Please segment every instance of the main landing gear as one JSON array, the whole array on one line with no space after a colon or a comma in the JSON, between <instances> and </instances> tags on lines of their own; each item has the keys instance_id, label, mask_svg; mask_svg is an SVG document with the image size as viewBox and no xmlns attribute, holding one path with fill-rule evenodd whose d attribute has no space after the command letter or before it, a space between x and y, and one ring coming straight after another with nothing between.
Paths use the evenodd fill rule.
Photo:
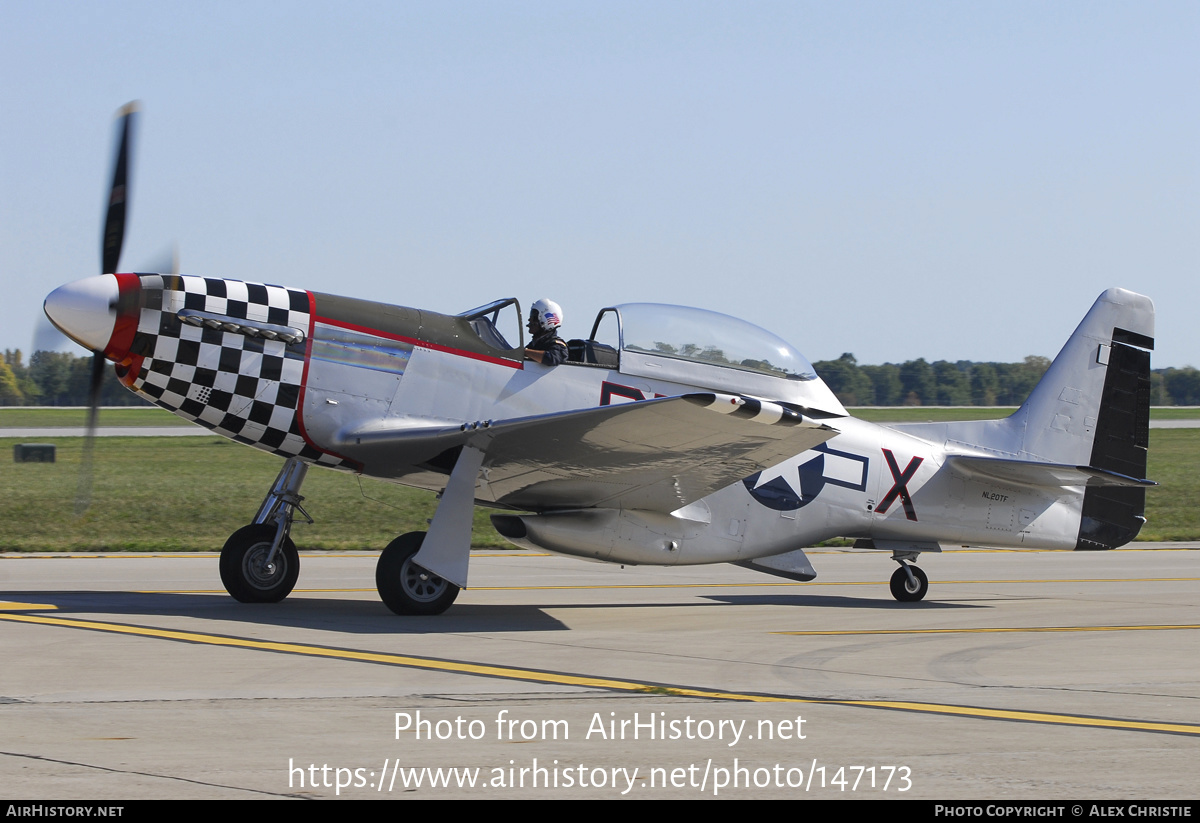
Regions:
<instances>
[{"instance_id":1,"label":"main landing gear","mask_svg":"<svg viewBox=\"0 0 1200 823\"><path fill-rule=\"evenodd\" d=\"M307 471L307 464L296 458L289 458L281 470L252 523L234 532L225 543L220 556L220 575L225 588L236 600L246 603L280 602L290 594L296 583L299 571L299 555L289 535L295 511L299 510L309 523L314 522L299 504L304 498L298 493Z\"/></svg>"},{"instance_id":2,"label":"main landing gear","mask_svg":"<svg viewBox=\"0 0 1200 823\"><path fill-rule=\"evenodd\" d=\"M918 553L914 552L897 553L891 558L901 565L893 574L890 580L890 590L895 599L902 602L914 602L922 600L928 591L929 582L926 573L913 563L908 561L915 560Z\"/></svg>"},{"instance_id":3,"label":"main landing gear","mask_svg":"<svg viewBox=\"0 0 1200 823\"><path fill-rule=\"evenodd\" d=\"M220 555L220 575L225 588L236 600L246 603L280 602L292 592L299 574L299 555L289 533L297 510L310 524L314 521L302 508L300 490L309 466L297 458L289 458L278 475L252 523L231 534ZM402 615L438 615L454 604L461 587L413 562L425 541L427 532L412 532L396 538L385 548L377 563L376 582L380 597L392 612ZM473 480L483 453L468 449L468 459L452 477L451 488L443 499L431 530L437 531L439 521L445 544L451 549L428 553L431 559L424 560L465 585L473 501Z\"/></svg>"},{"instance_id":4,"label":"main landing gear","mask_svg":"<svg viewBox=\"0 0 1200 823\"><path fill-rule=\"evenodd\" d=\"M450 607L458 596L459 587L430 572L413 562L413 556L419 551L426 536L426 532L411 532L396 538L384 550L377 563L376 576L377 589L383 601L391 611L399 615L438 615Z\"/></svg>"},{"instance_id":5,"label":"main landing gear","mask_svg":"<svg viewBox=\"0 0 1200 823\"><path fill-rule=\"evenodd\" d=\"M465 445L460 451L428 531L407 533L392 541L380 556L376 571L377 588L383 601L392 612L401 615L438 615L449 608L467 582L476 479L483 461L484 451Z\"/></svg>"}]
</instances>

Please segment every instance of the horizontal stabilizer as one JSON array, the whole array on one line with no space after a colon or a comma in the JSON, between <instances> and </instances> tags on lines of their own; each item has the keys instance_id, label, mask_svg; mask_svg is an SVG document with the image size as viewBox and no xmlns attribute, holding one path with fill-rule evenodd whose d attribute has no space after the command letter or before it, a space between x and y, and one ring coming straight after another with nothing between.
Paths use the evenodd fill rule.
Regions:
<instances>
[{"instance_id":1,"label":"horizontal stabilizer","mask_svg":"<svg viewBox=\"0 0 1200 823\"><path fill-rule=\"evenodd\" d=\"M1104 486L1133 487L1145 487L1158 485L1154 481L1132 477L1108 470L1093 467L989 457L957 455L948 457L946 461L953 469L970 476L1011 484L1046 487L1081 486L1099 487Z\"/></svg>"}]
</instances>

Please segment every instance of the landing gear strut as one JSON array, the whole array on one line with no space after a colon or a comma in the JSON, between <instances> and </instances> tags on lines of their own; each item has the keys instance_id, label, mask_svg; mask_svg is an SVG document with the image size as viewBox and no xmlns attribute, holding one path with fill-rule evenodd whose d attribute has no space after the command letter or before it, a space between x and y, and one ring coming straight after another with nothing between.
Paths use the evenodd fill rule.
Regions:
<instances>
[{"instance_id":1,"label":"landing gear strut","mask_svg":"<svg viewBox=\"0 0 1200 823\"><path fill-rule=\"evenodd\" d=\"M895 553L892 558L901 565L893 574L890 580L890 590L895 599L902 602L914 602L922 600L928 591L928 578L924 571L914 564L908 561L915 560L916 552L908 553Z\"/></svg>"},{"instance_id":2,"label":"landing gear strut","mask_svg":"<svg viewBox=\"0 0 1200 823\"><path fill-rule=\"evenodd\" d=\"M225 588L238 601L248 603L281 601L290 594L298 578L300 557L289 535L295 511L299 510L309 524L313 521L300 505L303 497L298 493L307 473L307 465L298 458L289 458L282 468L252 523L234 532L223 547L220 558L220 575Z\"/></svg>"},{"instance_id":3,"label":"landing gear strut","mask_svg":"<svg viewBox=\"0 0 1200 823\"><path fill-rule=\"evenodd\" d=\"M426 536L426 532L411 532L396 538L384 549L377 564L376 576L377 588L383 601L391 611L399 615L434 615L441 614L452 605L460 591L459 587L432 573L413 562L413 557L419 550Z\"/></svg>"},{"instance_id":4,"label":"landing gear strut","mask_svg":"<svg viewBox=\"0 0 1200 823\"><path fill-rule=\"evenodd\" d=\"M447 610L467 583L476 480L484 457L483 451L467 444L460 452L427 532L411 532L394 539L381 554L376 571L376 583L381 598L391 611L400 615L437 615Z\"/></svg>"}]
</instances>

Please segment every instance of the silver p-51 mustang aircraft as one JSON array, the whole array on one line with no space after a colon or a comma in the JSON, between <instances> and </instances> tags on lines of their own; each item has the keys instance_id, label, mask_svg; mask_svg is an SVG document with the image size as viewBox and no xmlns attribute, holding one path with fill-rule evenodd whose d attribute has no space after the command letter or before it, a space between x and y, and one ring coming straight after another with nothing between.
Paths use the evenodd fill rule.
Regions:
<instances>
[{"instance_id":1,"label":"silver p-51 mustang aircraft","mask_svg":"<svg viewBox=\"0 0 1200 823\"><path fill-rule=\"evenodd\" d=\"M184 275L115 274L123 231L127 141L122 139L114 176L114 201L106 226L105 274L64 285L46 297L45 312L62 331L114 365L123 384L158 405L220 434L286 459L252 523L233 533L220 555L221 578L230 594L247 603L285 599L296 583L300 562L289 533L307 468L315 464L443 493L428 531L401 535L382 551L375 576L382 600L398 614L441 614L467 585L471 528L475 504L509 510L491 517L499 533L515 544L593 560L625 564L683 565L728 562L793 579L816 577L803 549L833 537L855 538L859 547L888 551L899 565L890 582L897 600L923 599L929 580L915 562L921 553L961 545L1054 549L1110 549L1134 539L1144 521L1150 357L1155 329L1150 299L1118 288L1102 293L1022 408L1004 420L880 426L852 418L797 350L762 328L712 311L631 303L601 310L588 338L571 342L568 362L550 367L526 360L520 305L507 298L453 316L285 287Z\"/></svg>"}]
</instances>

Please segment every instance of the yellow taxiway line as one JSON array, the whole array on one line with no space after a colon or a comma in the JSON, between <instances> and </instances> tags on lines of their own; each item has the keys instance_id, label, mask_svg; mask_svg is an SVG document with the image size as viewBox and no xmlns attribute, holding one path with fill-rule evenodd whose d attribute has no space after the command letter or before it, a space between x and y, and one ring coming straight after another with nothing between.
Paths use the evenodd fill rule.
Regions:
<instances>
[{"instance_id":1,"label":"yellow taxiway line","mask_svg":"<svg viewBox=\"0 0 1200 823\"><path fill-rule=\"evenodd\" d=\"M1200 725L1176 723L1138 721L1125 719L903 701L847 700L730 692L528 669L379 652L334 648L298 643L277 642L39 615L0 613L0 620L88 630L198 644L255 650L507 679L521 681L638 693L757 703L795 703L849 706L972 718L1200 736Z\"/></svg>"},{"instance_id":2,"label":"yellow taxiway line","mask_svg":"<svg viewBox=\"0 0 1200 823\"><path fill-rule=\"evenodd\" d=\"M1135 631L1190 630L1200 629L1200 624L1160 625L1092 626L1032 627L988 627L966 628L913 629L820 630L816 631L780 631L772 633L793 636L826 636L960 634L989 633L1062 632L1102 632Z\"/></svg>"},{"instance_id":3,"label":"yellow taxiway line","mask_svg":"<svg viewBox=\"0 0 1200 823\"><path fill-rule=\"evenodd\" d=\"M753 588L784 588L844 586L885 586L887 581L869 580L865 581L780 581L717 583L699 583L593 584L575 585L571 584L516 586L469 586L462 590L475 592L496 591L610 590L651 589L692 589ZM1200 582L1200 577L1163 577L1159 578L1079 578L987 580L939 580L938 585L997 585L1020 584L1076 583L1186 582ZM340 587L336 588L295 588L292 594L339 593L376 593L376 587ZM153 590L135 590L136 594L226 594L226 589L157 589Z\"/></svg>"}]
</instances>

